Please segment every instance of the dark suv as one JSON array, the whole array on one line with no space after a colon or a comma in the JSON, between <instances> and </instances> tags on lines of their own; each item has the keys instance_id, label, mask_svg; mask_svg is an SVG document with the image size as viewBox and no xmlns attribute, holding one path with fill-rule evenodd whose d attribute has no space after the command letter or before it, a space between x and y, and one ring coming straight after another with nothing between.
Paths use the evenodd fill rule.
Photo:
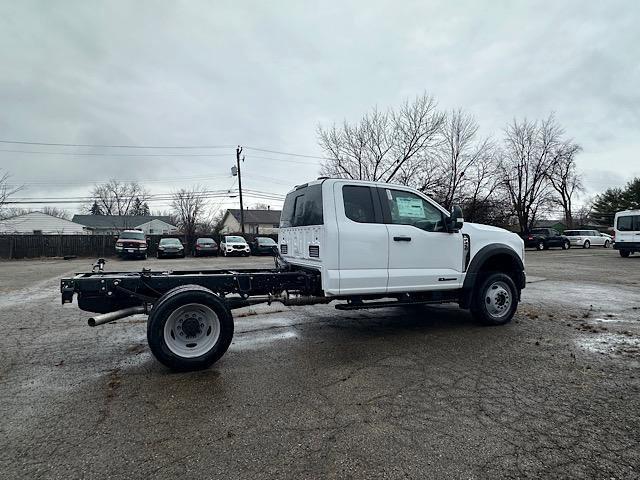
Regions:
<instances>
[{"instance_id":1,"label":"dark suv","mask_svg":"<svg viewBox=\"0 0 640 480\"><path fill-rule=\"evenodd\" d=\"M525 247L531 248L535 248L538 250L543 250L552 247L559 247L563 249L569 249L571 245L570 240L567 236L561 234L556 230L552 228L535 228L529 232L521 235L525 243Z\"/></svg>"}]
</instances>

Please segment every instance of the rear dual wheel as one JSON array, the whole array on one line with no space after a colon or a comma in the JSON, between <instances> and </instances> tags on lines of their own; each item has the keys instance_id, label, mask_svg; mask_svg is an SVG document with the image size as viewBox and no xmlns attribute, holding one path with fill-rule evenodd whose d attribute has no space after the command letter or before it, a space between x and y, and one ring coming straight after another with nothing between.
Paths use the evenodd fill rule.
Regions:
<instances>
[{"instance_id":1,"label":"rear dual wheel","mask_svg":"<svg viewBox=\"0 0 640 480\"><path fill-rule=\"evenodd\" d=\"M155 357L166 366L174 370L181 371L199 370L209 367L223 356L231 343L234 328L231 312L223 300L208 289L197 285L187 285L173 289L162 296L154 306L149 316L147 326L147 337L150 348Z\"/></svg>"}]
</instances>

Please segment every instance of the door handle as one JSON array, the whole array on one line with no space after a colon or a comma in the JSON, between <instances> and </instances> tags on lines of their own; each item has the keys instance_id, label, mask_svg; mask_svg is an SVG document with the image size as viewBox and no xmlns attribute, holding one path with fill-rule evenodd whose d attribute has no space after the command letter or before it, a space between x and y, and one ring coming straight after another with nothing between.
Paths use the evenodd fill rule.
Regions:
<instances>
[{"instance_id":1,"label":"door handle","mask_svg":"<svg viewBox=\"0 0 640 480\"><path fill-rule=\"evenodd\" d=\"M409 242L411 241L411 237L405 236L394 236L393 239L395 241L402 241Z\"/></svg>"}]
</instances>

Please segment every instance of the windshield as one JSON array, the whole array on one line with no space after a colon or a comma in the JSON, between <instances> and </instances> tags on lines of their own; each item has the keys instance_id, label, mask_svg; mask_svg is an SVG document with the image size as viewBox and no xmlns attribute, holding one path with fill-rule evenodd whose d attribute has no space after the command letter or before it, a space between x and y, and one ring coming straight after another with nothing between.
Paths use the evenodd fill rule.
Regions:
<instances>
[{"instance_id":1,"label":"windshield","mask_svg":"<svg viewBox=\"0 0 640 480\"><path fill-rule=\"evenodd\" d=\"M145 236L144 232L140 231L138 232L122 232L119 237L119 239L124 239L141 240L145 240Z\"/></svg>"},{"instance_id":2,"label":"windshield","mask_svg":"<svg viewBox=\"0 0 640 480\"><path fill-rule=\"evenodd\" d=\"M259 244L264 245L275 245L276 243L273 239L269 238L258 238L257 240Z\"/></svg>"},{"instance_id":3,"label":"windshield","mask_svg":"<svg viewBox=\"0 0 640 480\"><path fill-rule=\"evenodd\" d=\"M168 238L164 239L161 239L160 241L160 245L181 245L181 244L180 240L173 238Z\"/></svg>"},{"instance_id":4,"label":"windshield","mask_svg":"<svg viewBox=\"0 0 640 480\"><path fill-rule=\"evenodd\" d=\"M237 236L229 236L225 237L225 242L228 243L246 243L245 239L243 237Z\"/></svg>"},{"instance_id":5,"label":"windshield","mask_svg":"<svg viewBox=\"0 0 640 480\"><path fill-rule=\"evenodd\" d=\"M567 236L577 236L581 235L581 233L580 231L568 230L563 233Z\"/></svg>"}]
</instances>

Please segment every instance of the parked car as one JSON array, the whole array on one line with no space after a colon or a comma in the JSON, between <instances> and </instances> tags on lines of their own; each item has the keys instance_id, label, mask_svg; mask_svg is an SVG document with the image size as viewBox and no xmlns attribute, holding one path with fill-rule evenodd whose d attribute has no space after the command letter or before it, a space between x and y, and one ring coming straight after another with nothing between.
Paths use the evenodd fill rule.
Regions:
<instances>
[{"instance_id":1,"label":"parked car","mask_svg":"<svg viewBox=\"0 0 640 480\"><path fill-rule=\"evenodd\" d=\"M564 235L568 237L572 246L580 246L583 248L587 249L593 246L602 246L607 249L611 244L611 236L594 230L565 230Z\"/></svg>"},{"instance_id":2,"label":"parked car","mask_svg":"<svg viewBox=\"0 0 640 480\"><path fill-rule=\"evenodd\" d=\"M131 257L146 259L147 257L147 243L145 233L141 230L125 230L120 233L115 245L116 254L122 258Z\"/></svg>"},{"instance_id":3,"label":"parked car","mask_svg":"<svg viewBox=\"0 0 640 480\"><path fill-rule=\"evenodd\" d=\"M193 256L196 257L206 255L218 255L219 248L216 242L211 238L197 238L194 247L193 252Z\"/></svg>"},{"instance_id":4,"label":"parked car","mask_svg":"<svg viewBox=\"0 0 640 480\"><path fill-rule=\"evenodd\" d=\"M534 248L538 250L547 249L551 247L559 247L566 250L570 248L571 244L568 237L559 233L558 231L552 228L536 228L522 235L522 237L525 243L525 247Z\"/></svg>"},{"instance_id":5,"label":"parked car","mask_svg":"<svg viewBox=\"0 0 640 480\"><path fill-rule=\"evenodd\" d=\"M277 244L272 238L266 237L256 237L250 244L252 254L257 255L274 255L274 248L277 248Z\"/></svg>"},{"instance_id":6,"label":"parked car","mask_svg":"<svg viewBox=\"0 0 640 480\"><path fill-rule=\"evenodd\" d=\"M250 248L244 237L228 235L224 236L220 244L220 250L223 256L239 255L248 256L250 255Z\"/></svg>"},{"instance_id":7,"label":"parked car","mask_svg":"<svg viewBox=\"0 0 640 480\"><path fill-rule=\"evenodd\" d=\"M163 258L172 256L185 258L185 251L184 247L181 242L178 238L162 238L159 243L157 253L157 258Z\"/></svg>"},{"instance_id":8,"label":"parked car","mask_svg":"<svg viewBox=\"0 0 640 480\"><path fill-rule=\"evenodd\" d=\"M618 250L620 255L625 258L636 252L640 252L640 210L627 210L627 211L616 212L614 222L614 248Z\"/></svg>"}]
</instances>

